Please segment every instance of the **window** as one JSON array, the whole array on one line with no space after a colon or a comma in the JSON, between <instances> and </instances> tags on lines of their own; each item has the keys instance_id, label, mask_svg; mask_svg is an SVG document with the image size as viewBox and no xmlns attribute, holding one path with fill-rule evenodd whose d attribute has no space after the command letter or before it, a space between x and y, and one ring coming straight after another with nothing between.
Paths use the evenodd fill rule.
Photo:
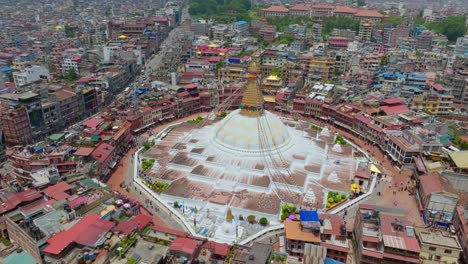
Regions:
<instances>
[{"instance_id":1,"label":"window","mask_svg":"<svg viewBox=\"0 0 468 264\"><path fill-rule=\"evenodd\" d=\"M434 247L429 247L429 250L432 251L436 251L436 248Z\"/></svg>"},{"instance_id":2,"label":"window","mask_svg":"<svg viewBox=\"0 0 468 264\"><path fill-rule=\"evenodd\" d=\"M452 254L452 251L447 249L443 252L446 254Z\"/></svg>"}]
</instances>

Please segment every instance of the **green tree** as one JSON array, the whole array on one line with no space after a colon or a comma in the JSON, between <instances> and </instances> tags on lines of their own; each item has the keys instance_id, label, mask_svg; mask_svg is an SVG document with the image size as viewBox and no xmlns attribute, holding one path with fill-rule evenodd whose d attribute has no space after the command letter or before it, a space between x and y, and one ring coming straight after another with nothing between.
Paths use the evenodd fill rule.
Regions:
<instances>
[{"instance_id":1,"label":"green tree","mask_svg":"<svg viewBox=\"0 0 468 264\"><path fill-rule=\"evenodd\" d=\"M74 68L70 68L63 76L63 79L67 82L73 82L77 80L78 79L78 75L75 70Z\"/></svg>"},{"instance_id":2,"label":"green tree","mask_svg":"<svg viewBox=\"0 0 468 264\"><path fill-rule=\"evenodd\" d=\"M403 23L404 22L404 18L399 16L390 15L388 18L388 23L386 23L392 26L397 26Z\"/></svg>"},{"instance_id":3,"label":"green tree","mask_svg":"<svg viewBox=\"0 0 468 264\"><path fill-rule=\"evenodd\" d=\"M281 74L281 70L278 68L275 68L271 69L271 75L278 76L282 75Z\"/></svg>"},{"instance_id":4,"label":"green tree","mask_svg":"<svg viewBox=\"0 0 468 264\"><path fill-rule=\"evenodd\" d=\"M349 29L358 32L359 28L359 21L357 21L351 18L341 17L329 17L324 20L322 27L322 33L324 36L328 36L332 31L334 29Z\"/></svg>"},{"instance_id":5,"label":"green tree","mask_svg":"<svg viewBox=\"0 0 468 264\"><path fill-rule=\"evenodd\" d=\"M359 7L365 6L366 4L365 0L357 0L356 2Z\"/></svg>"},{"instance_id":6,"label":"green tree","mask_svg":"<svg viewBox=\"0 0 468 264\"><path fill-rule=\"evenodd\" d=\"M65 33L65 37L70 38L71 38L75 37L76 33L75 32L75 28L72 27L67 24L66 26L65 24L64 31Z\"/></svg>"},{"instance_id":7,"label":"green tree","mask_svg":"<svg viewBox=\"0 0 468 264\"><path fill-rule=\"evenodd\" d=\"M449 41L454 42L460 37L464 35L466 29L465 26L465 18L462 16L450 16L439 22L429 23L425 24L426 28L435 32L438 33L445 35Z\"/></svg>"}]
</instances>

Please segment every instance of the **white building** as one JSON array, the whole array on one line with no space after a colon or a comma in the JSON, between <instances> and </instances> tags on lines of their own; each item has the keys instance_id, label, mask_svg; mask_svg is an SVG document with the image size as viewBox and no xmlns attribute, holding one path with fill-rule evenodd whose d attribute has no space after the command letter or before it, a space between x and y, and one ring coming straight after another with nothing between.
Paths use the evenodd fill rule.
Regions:
<instances>
[{"instance_id":1,"label":"white building","mask_svg":"<svg viewBox=\"0 0 468 264\"><path fill-rule=\"evenodd\" d=\"M468 56L468 35L463 36L465 37L461 37L457 39L455 50L455 54L460 55L464 55Z\"/></svg>"},{"instance_id":2,"label":"white building","mask_svg":"<svg viewBox=\"0 0 468 264\"><path fill-rule=\"evenodd\" d=\"M42 66L36 65L33 66L28 68L20 72L14 72L13 75L14 81L16 86L19 87L41 80L45 80L50 81L50 75L48 69Z\"/></svg>"},{"instance_id":3,"label":"white building","mask_svg":"<svg viewBox=\"0 0 468 264\"><path fill-rule=\"evenodd\" d=\"M71 59L73 58L65 58L63 63L62 66L62 73L66 73L67 72L71 69L73 68L78 75L79 73L79 65L78 61L74 60Z\"/></svg>"}]
</instances>

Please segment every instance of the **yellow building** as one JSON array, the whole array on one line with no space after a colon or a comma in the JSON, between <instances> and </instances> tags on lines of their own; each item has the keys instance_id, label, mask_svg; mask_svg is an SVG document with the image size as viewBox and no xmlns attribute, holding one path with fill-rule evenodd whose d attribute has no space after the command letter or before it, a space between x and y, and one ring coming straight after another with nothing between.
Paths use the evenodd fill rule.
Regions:
<instances>
[{"instance_id":1,"label":"yellow building","mask_svg":"<svg viewBox=\"0 0 468 264\"><path fill-rule=\"evenodd\" d=\"M304 70L307 74L308 78L312 80L332 80L333 78L335 60L333 58L325 57L312 57L302 61Z\"/></svg>"},{"instance_id":2,"label":"yellow building","mask_svg":"<svg viewBox=\"0 0 468 264\"><path fill-rule=\"evenodd\" d=\"M411 106L414 110L415 109L421 110L429 114L436 115L442 115L451 113L453 105L453 96L446 94L422 94L414 97Z\"/></svg>"},{"instance_id":3,"label":"yellow building","mask_svg":"<svg viewBox=\"0 0 468 264\"><path fill-rule=\"evenodd\" d=\"M434 230L426 228L415 228L416 233L420 244L420 263L423 264L440 264L438 263L454 264L458 263L459 256L461 252L461 247L459 242L456 236L445 234L438 230Z\"/></svg>"},{"instance_id":4,"label":"yellow building","mask_svg":"<svg viewBox=\"0 0 468 264\"><path fill-rule=\"evenodd\" d=\"M281 77L275 75L271 75L262 80L262 91L267 93L268 94L276 94L276 93L279 89L283 88L283 82L281 78Z\"/></svg>"},{"instance_id":5,"label":"yellow building","mask_svg":"<svg viewBox=\"0 0 468 264\"><path fill-rule=\"evenodd\" d=\"M370 41L372 36L372 31L375 25L373 21L369 19L364 19L360 21L359 34L359 39L362 41Z\"/></svg>"},{"instance_id":6,"label":"yellow building","mask_svg":"<svg viewBox=\"0 0 468 264\"><path fill-rule=\"evenodd\" d=\"M220 81L225 80L229 80L233 81L238 80L242 78L245 71L244 67L242 66L227 66L218 70L218 78Z\"/></svg>"}]
</instances>

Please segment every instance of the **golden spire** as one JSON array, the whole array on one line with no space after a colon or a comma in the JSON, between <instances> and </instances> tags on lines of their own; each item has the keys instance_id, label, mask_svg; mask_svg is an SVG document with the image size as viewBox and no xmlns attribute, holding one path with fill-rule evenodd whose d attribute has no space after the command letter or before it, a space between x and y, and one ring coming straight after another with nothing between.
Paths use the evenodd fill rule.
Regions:
<instances>
[{"instance_id":1,"label":"golden spire","mask_svg":"<svg viewBox=\"0 0 468 264\"><path fill-rule=\"evenodd\" d=\"M263 112L263 97L261 92L257 84L258 74L260 70L256 61L257 60L253 56L252 61L248 67L248 71L246 75L247 79L247 84L242 101L240 106L241 110L241 114L249 116L256 117L260 116Z\"/></svg>"}]
</instances>

